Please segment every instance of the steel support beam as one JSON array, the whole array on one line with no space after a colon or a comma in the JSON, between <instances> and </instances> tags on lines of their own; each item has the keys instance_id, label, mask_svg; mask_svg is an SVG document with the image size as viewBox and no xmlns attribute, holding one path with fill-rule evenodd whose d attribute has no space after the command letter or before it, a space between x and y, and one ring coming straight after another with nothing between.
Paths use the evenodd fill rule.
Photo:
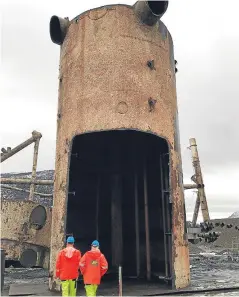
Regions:
<instances>
[{"instance_id":1,"label":"steel support beam","mask_svg":"<svg viewBox=\"0 0 239 297\"><path fill-rule=\"evenodd\" d=\"M33 200L35 188L35 184L33 183L36 179L36 172L37 166L38 154L40 138L37 138L34 145L34 151L33 160L32 175L32 179L31 177L32 182L30 188L29 200Z\"/></svg>"},{"instance_id":2,"label":"steel support beam","mask_svg":"<svg viewBox=\"0 0 239 297\"><path fill-rule=\"evenodd\" d=\"M111 210L111 218L112 222L111 231L112 237L111 235L112 241L112 266L114 267L118 267L122 265L123 255L123 243L122 222L122 179L120 175L116 174L112 177L111 181L112 189Z\"/></svg>"},{"instance_id":3,"label":"steel support beam","mask_svg":"<svg viewBox=\"0 0 239 297\"><path fill-rule=\"evenodd\" d=\"M31 179L9 178L0 178L0 183L3 184L29 184L34 183L36 185L53 185L54 183L54 181L52 180L36 180L32 181Z\"/></svg>"},{"instance_id":4,"label":"steel support beam","mask_svg":"<svg viewBox=\"0 0 239 297\"><path fill-rule=\"evenodd\" d=\"M195 211L193 217L192 225L195 227L198 216L199 206L198 208L198 203L200 203L204 222L206 221L210 221L210 219L207 202L204 187L203 179L200 164L197 147L196 140L195 138L191 138L189 141L190 143L190 147L192 155L192 161L195 173L194 177L194 181L195 181L198 187L198 197L196 202Z\"/></svg>"},{"instance_id":5,"label":"steel support beam","mask_svg":"<svg viewBox=\"0 0 239 297\"><path fill-rule=\"evenodd\" d=\"M160 182L161 190L162 208L162 214L163 224L164 242L164 249L165 267L165 275L167 278L168 274L168 257L167 242L166 231L167 233L166 226L166 220L165 201L165 193L164 174L165 170L164 172L163 156L161 154L160 157Z\"/></svg>"},{"instance_id":6,"label":"steel support beam","mask_svg":"<svg viewBox=\"0 0 239 297\"><path fill-rule=\"evenodd\" d=\"M136 272L138 278L140 275L140 242L139 217L139 208L138 185L138 177L137 172L135 172L134 179L134 183L135 189L134 187L135 201L135 225L136 243Z\"/></svg>"},{"instance_id":7,"label":"steel support beam","mask_svg":"<svg viewBox=\"0 0 239 297\"><path fill-rule=\"evenodd\" d=\"M147 160L145 160L144 167L144 201L145 219L145 231L146 239L145 237L146 243L146 258L147 276L147 280L150 280L151 278L151 265L150 242L149 226L149 222L148 203L148 195L147 176Z\"/></svg>"}]
</instances>

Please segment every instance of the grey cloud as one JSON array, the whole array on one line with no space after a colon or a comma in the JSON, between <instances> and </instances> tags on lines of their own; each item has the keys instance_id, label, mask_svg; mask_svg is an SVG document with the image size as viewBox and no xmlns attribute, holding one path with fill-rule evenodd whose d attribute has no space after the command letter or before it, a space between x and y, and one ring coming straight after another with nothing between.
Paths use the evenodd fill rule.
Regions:
<instances>
[{"instance_id":1,"label":"grey cloud","mask_svg":"<svg viewBox=\"0 0 239 297\"><path fill-rule=\"evenodd\" d=\"M226 197L219 194L213 195L207 195L208 205L209 211L214 210L212 211L219 212L231 212L235 211L235 207L238 208L236 204L235 206L235 201L239 200L238 199L238 197L235 193L235 195ZM187 194L186 202L187 208L189 211L193 211L194 209L195 204L196 200L196 195L193 195Z\"/></svg>"},{"instance_id":2,"label":"grey cloud","mask_svg":"<svg viewBox=\"0 0 239 297\"><path fill-rule=\"evenodd\" d=\"M56 92L58 85L57 76L58 78L58 68L54 66L58 64L59 54L59 48L53 47L50 41L49 32L49 18L42 8L37 7L26 13L29 7L23 2L14 5L14 10L12 5L7 5L3 13L2 40L2 63L5 80L5 97L22 96L36 100L44 100L47 104L51 103L56 105Z\"/></svg>"},{"instance_id":3,"label":"grey cloud","mask_svg":"<svg viewBox=\"0 0 239 297\"><path fill-rule=\"evenodd\" d=\"M190 72L185 75L187 62L179 70L180 81L188 81L189 86L185 98L183 89L179 85L179 93L180 126L182 131L184 131L183 136L190 135L197 138L201 158L205 163L209 172L214 166L218 169L224 166L239 166L239 139L236 135L238 134L239 119L238 115L239 105L238 99L239 95L239 90L237 86L237 80L239 76L239 57L237 53L239 50L239 38L237 38L238 43L235 43L235 38L226 37L217 41L212 49L211 63L205 68L203 73L200 59L194 63L194 67L190 68ZM234 44L234 48L230 45Z\"/></svg>"}]
</instances>

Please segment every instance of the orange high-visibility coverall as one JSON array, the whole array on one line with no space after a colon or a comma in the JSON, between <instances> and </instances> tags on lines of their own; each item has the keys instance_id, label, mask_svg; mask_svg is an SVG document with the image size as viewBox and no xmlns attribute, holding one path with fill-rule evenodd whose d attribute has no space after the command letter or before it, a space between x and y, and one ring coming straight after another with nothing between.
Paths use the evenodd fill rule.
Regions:
<instances>
[{"instance_id":1,"label":"orange high-visibility coverall","mask_svg":"<svg viewBox=\"0 0 239 297\"><path fill-rule=\"evenodd\" d=\"M97 288L98 290L98 285L100 284L102 276L106 273L108 269L108 265L107 261L105 257L100 251L101 250L96 250L94 251L92 250L85 253L80 262L80 269L83 276L86 292L87 296L96 296Z\"/></svg>"},{"instance_id":2,"label":"orange high-visibility coverall","mask_svg":"<svg viewBox=\"0 0 239 297\"><path fill-rule=\"evenodd\" d=\"M66 248L60 251L57 258L56 265L56 278L60 278L62 286L62 296L76 296L76 281L79 275L79 266L81 258L81 252L73 247L66 247Z\"/></svg>"}]
</instances>

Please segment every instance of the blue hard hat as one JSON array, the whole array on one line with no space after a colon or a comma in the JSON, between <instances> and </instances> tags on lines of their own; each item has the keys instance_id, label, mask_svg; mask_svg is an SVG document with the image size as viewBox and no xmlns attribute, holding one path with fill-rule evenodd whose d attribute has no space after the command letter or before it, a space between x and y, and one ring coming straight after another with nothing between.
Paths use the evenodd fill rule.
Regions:
<instances>
[{"instance_id":1,"label":"blue hard hat","mask_svg":"<svg viewBox=\"0 0 239 297\"><path fill-rule=\"evenodd\" d=\"M99 242L96 240L94 240L91 245L95 247L99 247Z\"/></svg>"},{"instance_id":2,"label":"blue hard hat","mask_svg":"<svg viewBox=\"0 0 239 297\"><path fill-rule=\"evenodd\" d=\"M73 236L69 236L67 239L67 243L74 243L75 241L74 237Z\"/></svg>"}]
</instances>

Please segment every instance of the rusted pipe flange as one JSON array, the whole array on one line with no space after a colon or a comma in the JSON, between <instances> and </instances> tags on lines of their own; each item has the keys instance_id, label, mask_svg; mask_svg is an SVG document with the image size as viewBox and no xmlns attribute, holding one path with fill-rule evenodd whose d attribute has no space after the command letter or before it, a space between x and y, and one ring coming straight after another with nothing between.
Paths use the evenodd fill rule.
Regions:
<instances>
[{"instance_id":1,"label":"rusted pipe flange","mask_svg":"<svg viewBox=\"0 0 239 297\"><path fill-rule=\"evenodd\" d=\"M50 35L52 42L58 45L62 45L63 42L67 33L68 28L70 24L69 19L68 17L64 18L61 18L55 15L51 17L49 27L50 25Z\"/></svg>"},{"instance_id":2,"label":"rusted pipe flange","mask_svg":"<svg viewBox=\"0 0 239 297\"><path fill-rule=\"evenodd\" d=\"M135 13L142 23L151 26L155 25L158 21L164 14L166 11L168 7L168 1L151 1L139 0L133 5Z\"/></svg>"}]
</instances>

